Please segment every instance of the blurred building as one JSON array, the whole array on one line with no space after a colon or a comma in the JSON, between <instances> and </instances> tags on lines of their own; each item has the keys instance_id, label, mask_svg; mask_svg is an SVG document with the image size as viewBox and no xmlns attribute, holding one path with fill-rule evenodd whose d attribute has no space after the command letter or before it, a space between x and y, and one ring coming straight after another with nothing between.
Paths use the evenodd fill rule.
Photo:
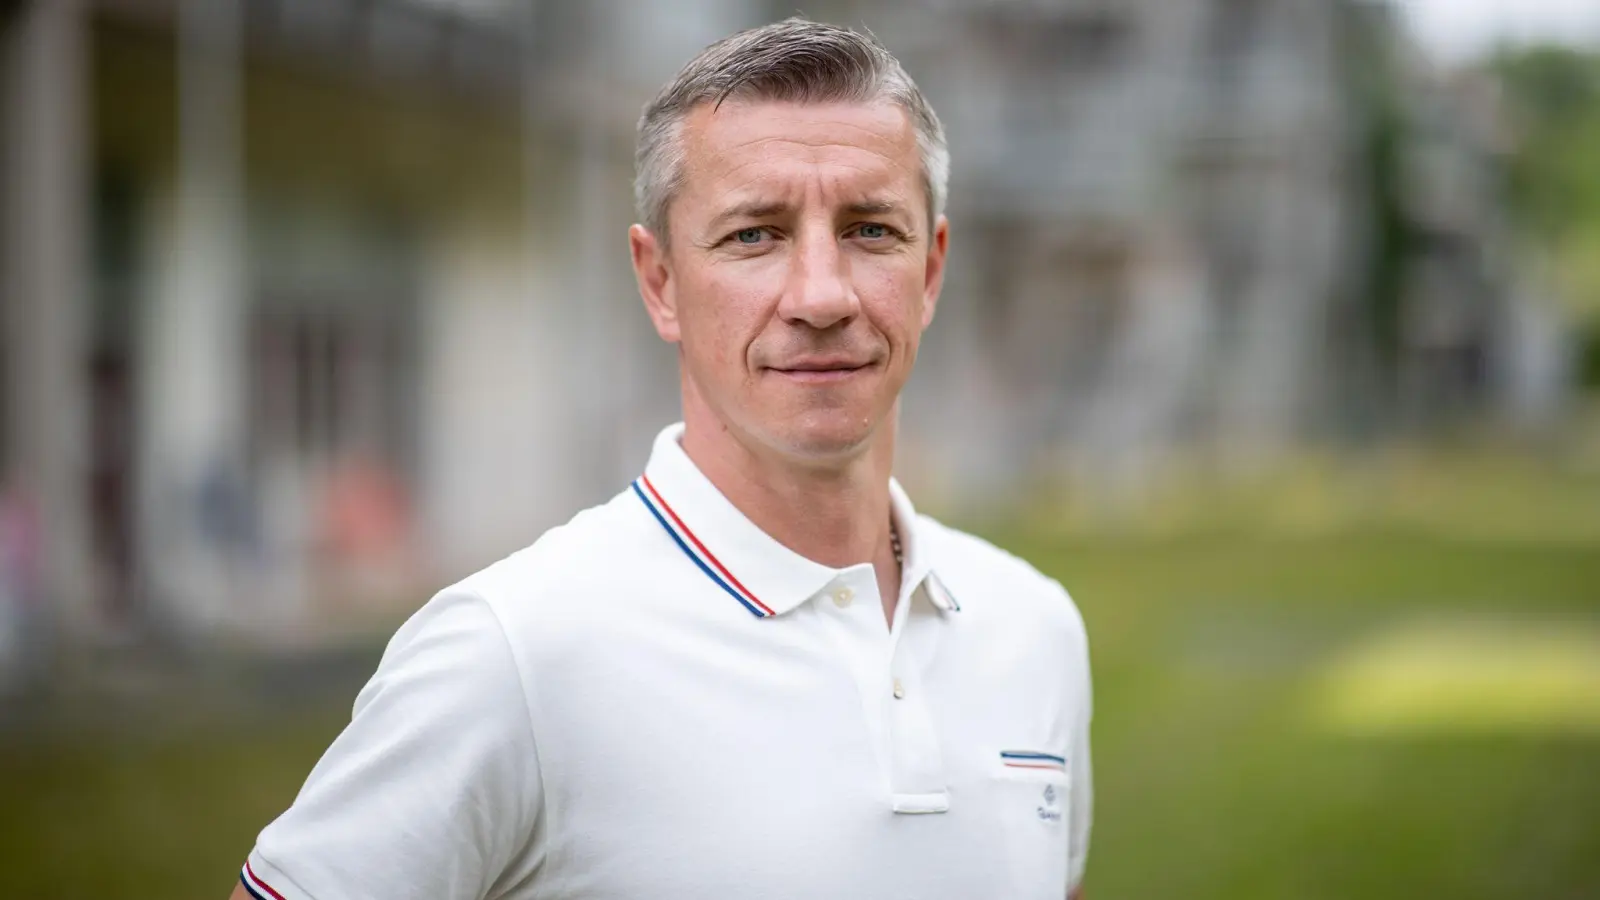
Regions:
<instances>
[{"instance_id":1,"label":"blurred building","mask_svg":"<svg viewBox=\"0 0 1600 900\"><path fill-rule=\"evenodd\" d=\"M632 422L608 388L671 394L627 361L654 353L659 374L671 371L669 354L612 328L611 304L582 298L624 286L603 281L616 266L597 265L601 228L625 265L612 221L587 210L616 209L626 222L627 160L575 113L586 101L568 92L581 51L557 18L537 28L525 5L314 0L43 0L3 6L6 91L4 460L7 485L46 535L29 595L70 632L155 626L191 634L231 628L291 640L308 625L363 618L372 604L416 604L418 588L514 548L600 494Z\"/></svg>"},{"instance_id":2,"label":"blurred building","mask_svg":"<svg viewBox=\"0 0 1600 900\"><path fill-rule=\"evenodd\" d=\"M1032 475L1070 471L1078 487L1118 497L1174 452L1211 459L1228 469L1265 461L1306 442L1350 442L1488 417L1549 418L1563 385L1557 324L1520 277L1502 198L1501 155L1509 149L1492 93L1447 80L1422 61L1387 4L1346 0L1054 0L840 5L876 13L946 120L956 162L951 204L956 223L950 290L936 332L937 388L916 394L937 471L959 471L964 486L985 492L1026 490ZM976 429L937 430L954 402Z\"/></svg>"},{"instance_id":3,"label":"blurred building","mask_svg":"<svg viewBox=\"0 0 1600 900\"><path fill-rule=\"evenodd\" d=\"M1408 129L1399 162L1410 241L1400 297L1402 301L1397 398L1407 424L1416 427L1463 419L1492 408L1512 426L1546 426L1559 412L1572 363L1557 308L1532 279L1507 215L1502 163L1514 142L1493 81L1469 72L1446 78L1429 72L1414 58L1407 62L1420 71L1404 81L1400 97Z\"/></svg>"},{"instance_id":4,"label":"blurred building","mask_svg":"<svg viewBox=\"0 0 1600 900\"><path fill-rule=\"evenodd\" d=\"M712 38L792 12L786 4L701 0L645 5L611 0L16 0L0 4L4 67L3 296L0 424L10 576L0 606L40 608L74 634L150 626L193 635L235 630L261 640L296 640L419 601L426 589L493 559L625 484L676 407L673 359L639 310L626 260L633 126L641 105L673 69ZM1440 89L1410 59L1385 7L1351 0L837 1L806 9L814 17L873 27L903 58L945 117L955 158L951 280L905 412L907 474L949 505L1008 496L1057 471L1115 487L1186 448L1250 460L1302 441L1374 433L1507 400L1534 409L1559 387L1554 331L1517 286L1498 200L1492 100Z\"/></svg>"}]
</instances>

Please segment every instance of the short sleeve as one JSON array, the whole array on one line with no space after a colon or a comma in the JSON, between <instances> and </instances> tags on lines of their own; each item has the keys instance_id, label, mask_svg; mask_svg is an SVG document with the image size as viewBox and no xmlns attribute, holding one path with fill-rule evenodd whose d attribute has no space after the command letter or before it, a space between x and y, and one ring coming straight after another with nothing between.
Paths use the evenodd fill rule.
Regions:
<instances>
[{"instance_id":1,"label":"short sleeve","mask_svg":"<svg viewBox=\"0 0 1600 900\"><path fill-rule=\"evenodd\" d=\"M1092 826L1093 788L1090 732L1092 718L1093 696L1087 636L1081 617L1073 606L1078 628L1074 680L1081 690L1078 706L1079 714L1074 724L1073 742L1069 758L1071 791L1069 862L1068 871L1069 894L1081 884L1085 874Z\"/></svg>"},{"instance_id":2,"label":"short sleeve","mask_svg":"<svg viewBox=\"0 0 1600 900\"><path fill-rule=\"evenodd\" d=\"M392 638L374 676L357 697L351 721L313 769L292 806L262 832L240 878L259 900L346 900L350 898L473 900L495 896L501 887L522 881L530 867L541 794L537 755L523 686L506 636L494 611L475 593L457 588L441 593L414 615Z\"/></svg>"}]
</instances>

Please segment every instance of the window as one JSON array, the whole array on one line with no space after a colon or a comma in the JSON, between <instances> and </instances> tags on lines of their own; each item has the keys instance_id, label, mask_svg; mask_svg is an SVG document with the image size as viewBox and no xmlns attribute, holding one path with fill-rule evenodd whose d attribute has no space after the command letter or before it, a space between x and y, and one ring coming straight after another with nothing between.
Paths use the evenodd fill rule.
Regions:
<instances>
[{"instance_id":1,"label":"window","mask_svg":"<svg viewBox=\"0 0 1600 900\"><path fill-rule=\"evenodd\" d=\"M288 456L312 463L328 463L356 453L384 455L397 465L409 468L413 447L410 409L414 406L415 365L409 316L384 310L289 305L285 308L259 308L252 320L252 428L258 453L282 458Z\"/></svg>"}]
</instances>

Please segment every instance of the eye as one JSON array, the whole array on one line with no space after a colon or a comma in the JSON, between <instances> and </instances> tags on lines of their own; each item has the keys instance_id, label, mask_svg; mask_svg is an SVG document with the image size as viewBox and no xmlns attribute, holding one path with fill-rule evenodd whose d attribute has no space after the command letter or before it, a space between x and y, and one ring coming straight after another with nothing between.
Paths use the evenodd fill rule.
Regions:
<instances>
[{"instance_id":1,"label":"eye","mask_svg":"<svg viewBox=\"0 0 1600 900\"><path fill-rule=\"evenodd\" d=\"M764 234L764 229L756 227L742 229L734 233L734 238L739 244L753 245L759 243Z\"/></svg>"},{"instance_id":2,"label":"eye","mask_svg":"<svg viewBox=\"0 0 1600 900\"><path fill-rule=\"evenodd\" d=\"M878 223L866 223L858 227L857 232L860 237L870 240L877 240L891 236L892 233L888 226Z\"/></svg>"}]
</instances>

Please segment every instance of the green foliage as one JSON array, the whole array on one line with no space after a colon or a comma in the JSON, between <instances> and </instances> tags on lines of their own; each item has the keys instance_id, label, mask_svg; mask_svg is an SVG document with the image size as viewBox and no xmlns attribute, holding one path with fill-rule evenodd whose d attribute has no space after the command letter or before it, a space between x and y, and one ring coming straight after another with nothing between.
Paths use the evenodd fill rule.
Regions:
<instances>
[{"instance_id":1,"label":"green foliage","mask_svg":"<svg viewBox=\"0 0 1600 900\"><path fill-rule=\"evenodd\" d=\"M1580 349L1578 380L1582 386L1589 389L1600 389L1600 319L1591 322L1579 337Z\"/></svg>"},{"instance_id":2,"label":"green foliage","mask_svg":"<svg viewBox=\"0 0 1600 900\"><path fill-rule=\"evenodd\" d=\"M1352 62L1346 73L1351 88L1359 138L1355 151L1366 197L1366 226L1373 258L1360 292L1367 305L1365 321L1369 328L1378 376L1383 382L1380 396L1392 395L1400 350L1401 311L1408 260L1414 252L1415 237L1405 214L1402 162L1403 150L1409 134L1399 94L1392 33L1386 20L1360 15L1349 18L1340 36L1345 44L1345 57Z\"/></svg>"},{"instance_id":3,"label":"green foliage","mask_svg":"<svg viewBox=\"0 0 1600 900\"><path fill-rule=\"evenodd\" d=\"M1508 169L1510 197L1516 217L1529 236L1550 254L1559 291L1585 317L1600 317L1600 54L1567 47L1541 46L1500 51L1488 64L1502 82L1516 144Z\"/></svg>"}]
</instances>

